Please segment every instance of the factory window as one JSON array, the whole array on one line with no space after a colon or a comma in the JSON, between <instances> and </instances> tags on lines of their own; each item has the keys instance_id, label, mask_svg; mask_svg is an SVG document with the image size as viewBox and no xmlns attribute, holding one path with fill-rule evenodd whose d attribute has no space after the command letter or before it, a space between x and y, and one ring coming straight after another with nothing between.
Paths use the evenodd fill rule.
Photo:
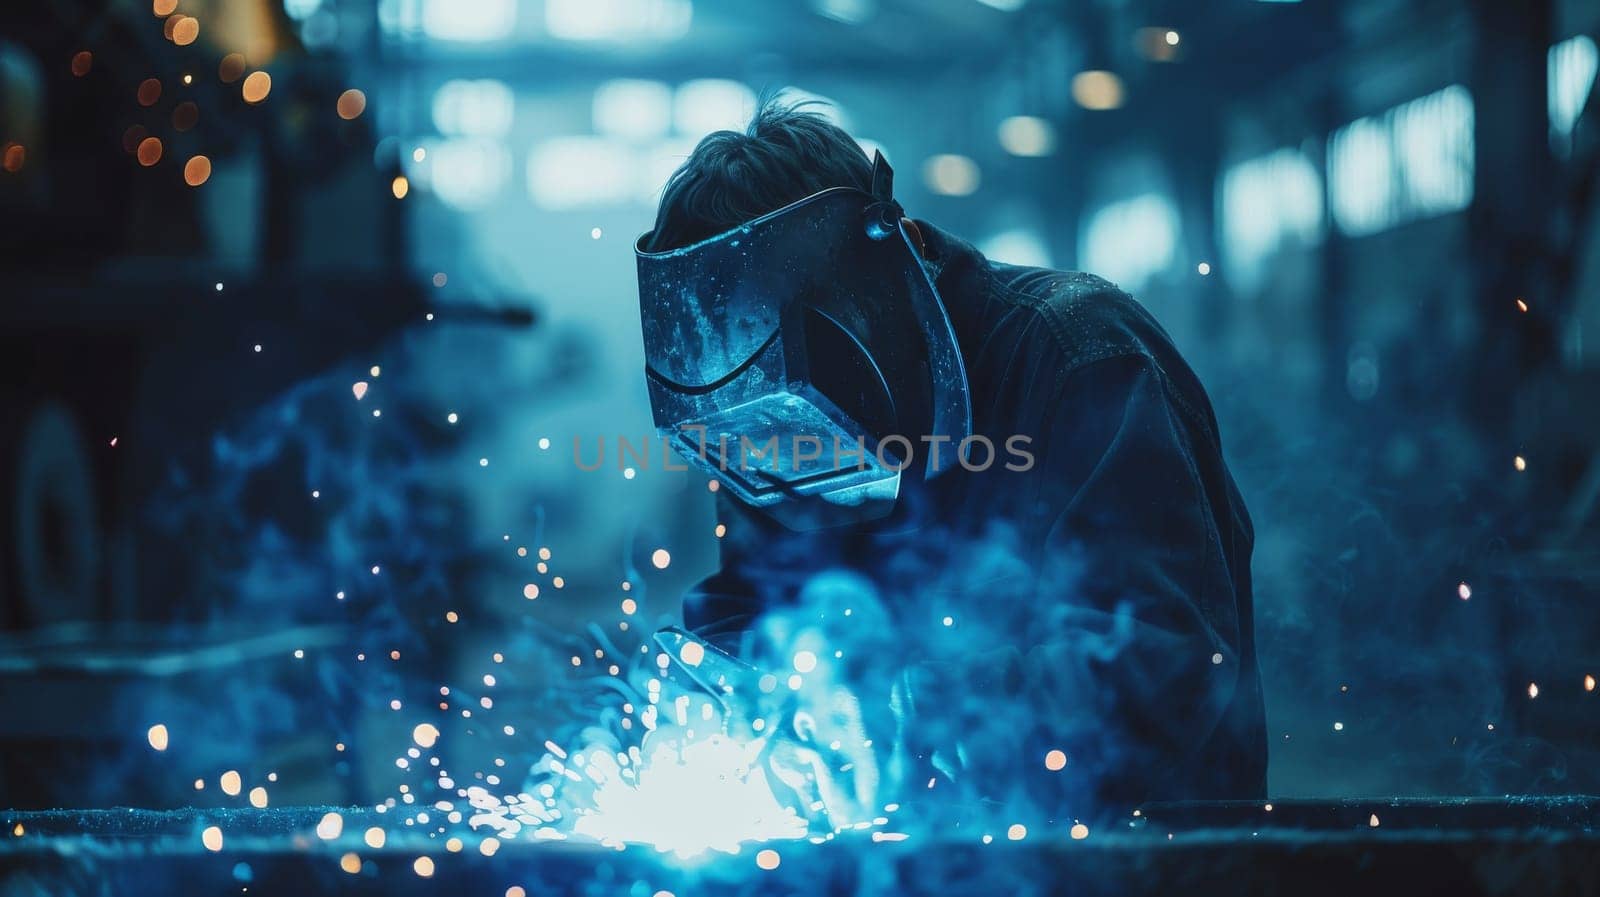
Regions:
<instances>
[{"instance_id":1,"label":"factory window","mask_svg":"<svg viewBox=\"0 0 1600 897\"><path fill-rule=\"evenodd\" d=\"M1222 250L1231 282L1246 292L1260 285L1268 258L1283 245L1315 246L1323 237L1324 215L1321 175L1311 160L1300 150L1285 148L1232 165L1224 172L1219 186Z\"/></svg>"},{"instance_id":2,"label":"factory window","mask_svg":"<svg viewBox=\"0 0 1600 897\"><path fill-rule=\"evenodd\" d=\"M743 131L754 112L757 100L755 93L743 83L722 79L700 79L687 82L678 87L674 101L674 121L679 134L700 135L719 130Z\"/></svg>"},{"instance_id":3,"label":"factory window","mask_svg":"<svg viewBox=\"0 0 1600 897\"><path fill-rule=\"evenodd\" d=\"M1051 253L1042 235L1034 228L1013 228L994 234L980 242L977 247L984 256L994 261L1014 265L1037 267L1052 267Z\"/></svg>"},{"instance_id":4,"label":"factory window","mask_svg":"<svg viewBox=\"0 0 1600 897\"><path fill-rule=\"evenodd\" d=\"M1552 138L1561 142L1570 137L1592 89L1600 62L1600 55L1594 41L1586 35L1579 35L1556 44L1549 50L1547 64L1548 88L1548 109Z\"/></svg>"},{"instance_id":5,"label":"factory window","mask_svg":"<svg viewBox=\"0 0 1600 897\"><path fill-rule=\"evenodd\" d=\"M498 137L506 135L511 129L515 103L513 91L503 82L490 79L474 80L451 80L440 86L433 96L432 113L435 128L442 134L455 136Z\"/></svg>"},{"instance_id":6,"label":"factory window","mask_svg":"<svg viewBox=\"0 0 1600 897\"><path fill-rule=\"evenodd\" d=\"M1457 211L1471 204L1474 166L1473 102L1465 87L1455 85L1401 105L1381 115L1360 119L1336 131L1328 141L1328 175L1331 212L1340 229L1351 236L1372 234L1409 221Z\"/></svg>"},{"instance_id":7,"label":"factory window","mask_svg":"<svg viewBox=\"0 0 1600 897\"><path fill-rule=\"evenodd\" d=\"M510 152L502 141L481 137L454 137L425 142L422 146L423 153L411 156L407 159L407 173L411 180L430 189L442 202L456 209L467 210L481 208L499 195L511 172L512 164Z\"/></svg>"},{"instance_id":8,"label":"factory window","mask_svg":"<svg viewBox=\"0 0 1600 897\"><path fill-rule=\"evenodd\" d=\"M467 43L500 41L510 37L515 27L518 13L518 0L378 0L378 17L381 28L389 36L412 40L424 37L432 39ZM295 0L298 6L310 5L309 0Z\"/></svg>"},{"instance_id":9,"label":"factory window","mask_svg":"<svg viewBox=\"0 0 1600 897\"><path fill-rule=\"evenodd\" d=\"M1111 280L1132 293L1141 290L1153 276L1168 269L1173 263L1179 235L1179 216L1171 200L1161 193L1147 193L1101 207L1089 217L1080 237L1079 257L1082 268Z\"/></svg>"},{"instance_id":10,"label":"factory window","mask_svg":"<svg viewBox=\"0 0 1600 897\"><path fill-rule=\"evenodd\" d=\"M673 107L673 93L670 86L660 81L632 79L618 79L602 83L595 91L592 108L593 125L596 132L606 136L639 141L663 138L670 131Z\"/></svg>"},{"instance_id":11,"label":"factory window","mask_svg":"<svg viewBox=\"0 0 1600 897\"><path fill-rule=\"evenodd\" d=\"M527 188L533 201L541 208L559 210L627 204L641 199L639 161L633 148L625 142L608 138L584 136L551 138L534 146L527 163Z\"/></svg>"},{"instance_id":12,"label":"factory window","mask_svg":"<svg viewBox=\"0 0 1600 897\"><path fill-rule=\"evenodd\" d=\"M681 37L688 31L692 18L692 4L687 0L545 0L545 27L550 36L560 39L576 41L664 41Z\"/></svg>"}]
</instances>

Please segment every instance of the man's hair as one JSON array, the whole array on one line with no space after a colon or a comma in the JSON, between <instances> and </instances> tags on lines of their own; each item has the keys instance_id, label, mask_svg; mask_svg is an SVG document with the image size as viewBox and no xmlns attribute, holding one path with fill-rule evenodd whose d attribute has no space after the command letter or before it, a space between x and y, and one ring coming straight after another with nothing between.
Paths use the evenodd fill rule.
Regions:
<instances>
[{"instance_id":1,"label":"man's hair","mask_svg":"<svg viewBox=\"0 0 1600 897\"><path fill-rule=\"evenodd\" d=\"M643 248L655 252L686 246L720 233L824 189L841 186L870 190L871 164L861 146L843 130L806 107L816 102L786 103L771 97L764 100L745 132L716 131L701 139L688 159L666 183L654 228Z\"/></svg>"}]
</instances>

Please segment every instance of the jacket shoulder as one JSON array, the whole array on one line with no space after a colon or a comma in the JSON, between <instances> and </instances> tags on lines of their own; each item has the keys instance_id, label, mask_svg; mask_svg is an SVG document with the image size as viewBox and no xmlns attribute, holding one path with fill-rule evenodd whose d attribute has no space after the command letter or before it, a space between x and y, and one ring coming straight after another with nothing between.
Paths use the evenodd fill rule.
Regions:
<instances>
[{"instance_id":1,"label":"jacket shoulder","mask_svg":"<svg viewBox=\"0 0 1600 897\"><path fill-rule=\"evenodd\" d=\"M1026 307L1038 315L1060 349L1066 373L1098 361L1125 356L1142 356L1164 367L1163 362L1177 354L1171 340L1149 312L1129 294L1107 280L1090 273L1015 266L993 263L989 265L992 282L1002 300Z\"/></svg>"}]
</instances>

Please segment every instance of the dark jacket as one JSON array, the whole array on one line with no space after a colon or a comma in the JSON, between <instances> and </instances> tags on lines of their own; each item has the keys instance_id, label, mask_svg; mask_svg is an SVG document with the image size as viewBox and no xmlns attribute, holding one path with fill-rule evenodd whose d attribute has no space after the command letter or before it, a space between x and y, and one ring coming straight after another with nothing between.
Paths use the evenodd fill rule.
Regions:
<instances>
[{"instance_id":1,"label":"dark jacket","mask_svg":"<svg viewBox=\"0 0 1600 897\"><path fill-rule=\"evenodd\" d=\"M729 499L720 503L722 569L685 598L686 624L723 642L770 611L788 609L828 631L830 642L910 670L895 697L905 739L923 760L942 750L941 767L986 799L1031 799L1048 811L1089 816L1089 806L1120 811L1149 799L1264 797L1266 754L1263 704L1253 637L1250 559L1253 537L1249 516L1223 460L1215 416L1198 379L1156 321L1128 295L1095 276L993 263L960 240L923 224L929 265L953 322L971 386L975 433L987 434L1002 454L987 472L953 470L929 483L908 483L890 519L816 534L795 534ZM1022 472L1005 469L1005 440L1018 433L1029 437L1034 466ZM1067 755L1064 770L1047 769L1044 757L1054 749Z\"/></svg>"}]
</instances>

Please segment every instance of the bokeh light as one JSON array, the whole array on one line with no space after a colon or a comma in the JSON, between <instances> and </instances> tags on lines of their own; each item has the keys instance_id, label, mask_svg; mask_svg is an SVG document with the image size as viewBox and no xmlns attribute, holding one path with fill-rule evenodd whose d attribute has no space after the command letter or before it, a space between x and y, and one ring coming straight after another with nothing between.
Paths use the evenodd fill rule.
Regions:
<instances>
[{"instance_id":1,"label":"bokeh light","mask_svg":"<svg viewBox=\"0 0 1600 897\"><path fill-rule=\"evenodd\" d=\"M139 163L143 166L148 167L156 165L161 159L163 154L163 145L160 139L152 136L144 138L138 145L136 156Z\"/></svg>"},{"instance_id":2,"label":"bokeh light","mask_svg":"<svg viewBox=\"0 0 1600 897\"><path fill-rule=\"evenodd\" d=\"M246 103L256 104L265 100L270 92L272 84L271 76L266 71L256 71L245 77L242 89L242 96Z\"/></svg>"},{"instance_id":3,"label":"bokeh light","mask_svg":"<svg viewBox=\"0 0 1600 897\"><path fill-rule=\"evenodd\" d=\"M336 112L341 119L352 120L361 116L366 107L367 101L365 94L359 89L352 88L341 93L336 103Z\"/></svg>"},{"instance_id":4,"label":"bokeh light","mask_svg":"<svg viewBox=\"0 0 1600 897\"><path fill-rule=\"evenodd\" d=\"M210 177L212 170L212 165L208 157L201 155L196 155L187 161L184 168L184 182L193 188L204 184Z\"/></svg>"}]
</instances>

